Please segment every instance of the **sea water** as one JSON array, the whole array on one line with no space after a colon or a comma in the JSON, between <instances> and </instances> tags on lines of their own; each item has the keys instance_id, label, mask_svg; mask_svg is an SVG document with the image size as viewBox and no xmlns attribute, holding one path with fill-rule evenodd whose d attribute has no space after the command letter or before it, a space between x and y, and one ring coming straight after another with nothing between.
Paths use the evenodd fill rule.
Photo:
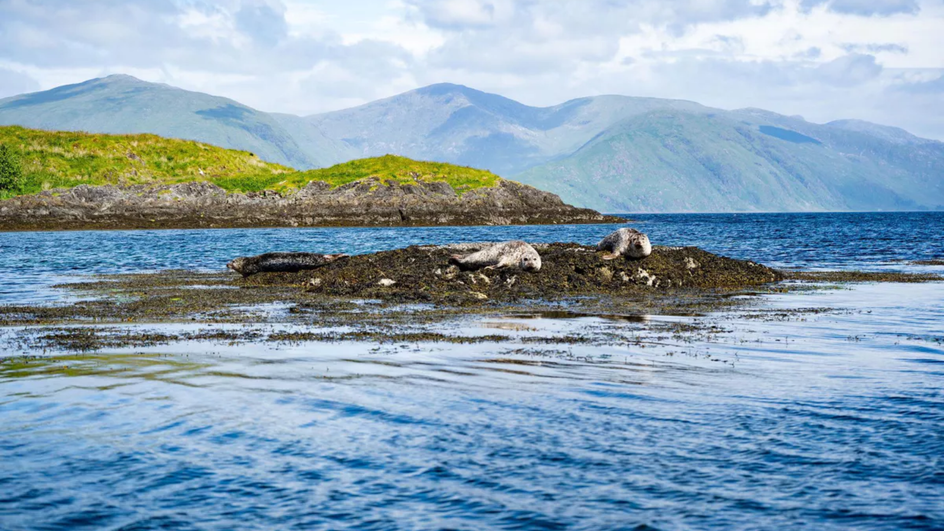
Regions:
<instances>
[{"instance_id":1,"label":"sea water","mask_svg":"<svg viewBox=\"0 0 944 531\"><path fill-rule=\"evenodd\" d=\"M197 343L87 354L81 371L46 370L56 361L15 370L0 363L0 530L43 529L943 529L944 518L944 283L868 284L764 296L757 310L830 308L765 320L741 312L697 317L647 316L640 322L538 315L462 321L468 333L501 329L562 333L587 327L625 332L651 323L696 320L726 329L715 339L669 339L650 345L547 346L543 355L522 358L509 343L377 345L369 343L223 344ZM103 274L178 269L221 270L233 256L282 250L363 253L415 244L514 239L595 243L613 226L569 226L14 233L0 234L0 304L61 303L68 295L51 286ZM695 245L720 254L790 269L853 269L943 272L942 267L912 265L911 261L944 258L944 213L880 213L860 214L638 215L634 223L658 245Z\"/></svg>"}]
</instances>

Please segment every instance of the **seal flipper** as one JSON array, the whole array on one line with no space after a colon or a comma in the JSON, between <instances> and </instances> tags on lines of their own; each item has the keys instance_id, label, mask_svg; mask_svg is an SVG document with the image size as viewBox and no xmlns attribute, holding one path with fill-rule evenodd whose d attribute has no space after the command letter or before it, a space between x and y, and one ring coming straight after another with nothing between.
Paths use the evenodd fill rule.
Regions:
<instances>
[{"instance_id":1,"label":"seal flipper","mask_svg":"<svg viewBox=\"0 0 944 531\"><path fill-rule=\"evenodd\" d=\"M618 258L621 254L617 252L611 252L613 253L606 254L601 257L603 261L609 261Z\"/></svg>"}]
</instances>

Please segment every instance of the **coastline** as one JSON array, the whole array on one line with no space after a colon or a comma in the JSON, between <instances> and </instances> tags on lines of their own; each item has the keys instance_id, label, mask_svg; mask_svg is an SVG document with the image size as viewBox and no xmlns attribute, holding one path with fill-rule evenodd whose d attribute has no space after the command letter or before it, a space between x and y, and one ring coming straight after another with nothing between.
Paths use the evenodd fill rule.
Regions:
<instances>
[{"instance_id":1,"label":"coastline","mask_svg":"<svg viewBox=\"0 0 944 531\"><path fill-rule=\"evenodd\" d=\"M190 229L285 227L389 227L531 225L625 223L626 219L568 205L557 196L522 184L504 180L494 187L473 189L460 194L447 184L438 182L403 184L370 178L334 188L315 180L297 192L284 194L273 191L230 193L213 184L200 182L155 186L80 186L70 189L59 189L28 196L19 196L0 202L0 231Z\"/></svg>"}]
</instances>

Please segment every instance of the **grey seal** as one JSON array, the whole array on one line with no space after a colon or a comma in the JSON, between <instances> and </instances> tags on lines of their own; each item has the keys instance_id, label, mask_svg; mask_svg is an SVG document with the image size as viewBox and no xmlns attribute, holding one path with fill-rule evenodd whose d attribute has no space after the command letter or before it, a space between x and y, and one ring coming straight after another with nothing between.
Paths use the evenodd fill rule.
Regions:
<instances>
[{"instance_id":1,"label":"grey seal","mask_svg":"<svg viewBox=\"0 0 944 531\"><path fill-rule=\"evenodd\" d=\"M525 271L534 272L539 271L542 265L540 255L532 246L522 241L509 241L492 245L479 251L464 256L454 255L450 257L450 263L457 265L460 269L468 271L484 268L492 269L508 267L517 267Z\"/></svg>"},{"instance_id":2,"label":"grey seal","mask_svg":"<svg viewBox=\"0 0 944 531\"><path fill-rule=\"evenodd\" d=\"M229 262L226 267L246 277L260 272L296 272L304 270L316 269L347 255L343 254L324 254L293 252L274 252L250 257L239 257Z\"/></svg>"},{"instance_id":3,"label":"grey seal","mask_svg":"<svg viewBox=\"0 0 944 531\"><path fill-rule=\"evenodd\" d=\"M622 255L632 258L645 258L651 254L651 245L648 237L643 233L637 230L630 228L621 228L605 237L597 246L597 251L608 251L608 254L602 256L603 260L612 260Z\"/></svg>"}]
</instances>

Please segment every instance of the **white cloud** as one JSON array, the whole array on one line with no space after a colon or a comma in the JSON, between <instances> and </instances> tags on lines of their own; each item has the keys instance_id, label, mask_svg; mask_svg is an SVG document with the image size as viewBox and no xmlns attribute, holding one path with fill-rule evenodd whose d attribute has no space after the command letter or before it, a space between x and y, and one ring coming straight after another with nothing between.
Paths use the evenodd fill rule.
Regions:
<instances>
[{"instance_id":1,"label":"white cloud","mask_svg":"<svg viewBox=\"0 0 944 531\"><path fill-rule=\"evenodd\" d=\"M455 82L506 95L529 104L550 105L575 97L605 93L682 98L728 108L754 106L822 121L848 117L872 119L944 139L941 80L944 63L944 3L939 0L351 0L342 3L331 0L88 0L78 3L61 0L0 0L0 94L51 87L109 73L124 72L146 79L230 97L264 110L307 114L357 104L434 82Z\"/></svg>"},{"instance_id":2,"label":"white cloud","mask_svg":"<svg viewBox=\"0 0 944 531\"><path fill-rule=\"evenodd\" d=\"M40 89L39 83L26 73L19 71L11 70L0 67L0 98L16 95L23 93L36 91Z\"/></svg>"}]
</instances>

